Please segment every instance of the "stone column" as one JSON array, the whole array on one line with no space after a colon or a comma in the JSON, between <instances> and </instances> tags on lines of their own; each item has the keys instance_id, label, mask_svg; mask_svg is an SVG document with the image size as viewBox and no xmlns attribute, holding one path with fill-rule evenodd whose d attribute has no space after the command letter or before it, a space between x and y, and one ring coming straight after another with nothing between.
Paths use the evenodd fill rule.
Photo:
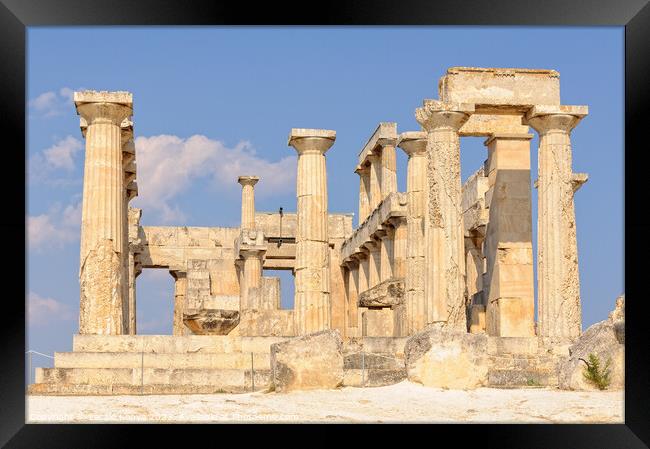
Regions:
<instances>
[{"instance_id":1,"label":"stone column","mask_svg":"<svg viewBox=\"0 0 650 449\"><path fill-rule=\"evenodd\" d=\"M78 114L87 122L84 173L80 254L80 334L96 334L119 335L124 333L124 254L123 242L125 225L122 151L120 123L132 114L132 95L125 92L103 92L86 91L73 93Z\"/></svg>"},{"instance_id":2,"label":"stone column","mask_svg":"<svg viewBox=\"0 0 650 449\"><path fill-rule=\"evenodd\" d=\"M538 325L538 335L544 337L576 338L581 334L581 308L576 227L574 205L574 194L587 179L586 174L573 173L570 134L572 130L588 112L587 106L535 106L526 115L526 122L539 133L538 168Z\"/></svg>"},{"instance_id":3,"label":"stone column","mask_svg":"<svg viewBox=\"0 0 650 449\"><path fill-rule=\"evenodd\" d=\"M244 310L250 309L259 310L263 308L261 302L262 271L264 251L258 250L241 250L240 254L243 259L242 281L240 298L241 309Z\"/></svg>"},{"instance_id":4,"label":"stone column","mask_svg":"<svg viewBox=\"0 0 650 449\"><path fill-rule=\"evenodd\" d=\"M376 209L382 200L381 183L382 169L380 156L376 154L369 154L367 158L370 162L369 174L370 200L370 207L368 212L369 214Z\"/></svg>"},{"instance_id":5,"label":"stone column","mask_svg":"<svg viewBox=\"0 0 650 449\"><path fill-rule=\"evenodd\" d=\"M368 289L375 287L380 282L381 264L381 260L380 245L379 241L373 239L372 241L368 242L364 245L369 252L368 261Z\"/></svg>"},{"instance_id":6,"label":"stone column","mask_svg":"<svg viewBox=\"0 0 650 449\"><path fill-rule=\"evenodd\" d=\"M255 176L238 176L238 183L242 185L241 217L241 229L253 229L256 227L255 222L255 210L254 187L259 180L259 177Z\"/></svg>"},{"instance_id":7,"label":"stone column","mask_svg":"<svg viewBox=\"0 0 650 449\"><path fill-rule=\"evenodd\" d=\"M395 278L400 278L404 279L406 277L407 249L408 238L407 233L407 220L403 217L399 217L390 220L393 227L392 236L392 271L391 275Z\"/></svg>"},{"instance_id":8,"label":"stone column","mask_svg":"<svg viewBox=\"0 0 650 449\"><path fill-rule=\"evenodd\" d=\"M129 321L128 331L129 335L137 335L136 323L137 321L136 312L136 279L141 274L142 270L140 263L136 261L136 252L140 252L141 246L141 242L139 238L139 225L142 209L129 207L127 214L128 227L127 238L129 245L127 266L128 264L128 315Z\"/></svg>"},{"instance_id":9,"label":"stone column","mask_svg":"<svg viewBox=\"0 0 650 449\"><path fill-rule=\"evenodd\" d=\"M174 302L173 325L173 329L172 334L176 336L184 335L188 334L183 321L183 315L185 307L185 301L187 289L187 273L182 271L177 271L175 270L170 272L175 281L174 288Z\"/></svg>"},{"instance_id":10,"label":"stone column","mask_svg":"<svg viewBox=\"0 0 650 449\"><path fill-rule=\"evenodd\" d=\"M386 227L380 241L380 282L393 278L393 268L394 246L394 236L395 232L392 227Z\"/></svg>"},{"instance_id":11,"label":"stone column","mask_svg":"<svg viewBox=\"0 0 650 449\"><path fill-rule=\"evenodd\" d=\"M463 247L464 239L461 204L460 150L459 129L468 119L474 107L470 105L456 105L425 99L423 107L416 110L416 118L427 132L427 210L425 216L425 237L426 243L425 266L425 294L427 305L427 324L441 322L452 328L466 331L466 315L464 293L465 256Z\"/></svg>"},{"instance_id":12,"label":"stone column","mask_svg":"<svg viewBox=\"0 0 650 449\"><path fill-rule=\"evenodd\" d=\"M358 227L365 221L369 214L370 208L370 201L369 197L370 191L370 168L367 166L360 166L355 171L359 176L360 180L359 197L359 208Z\"/></svg>"},{"instance_id":13,"label":"stone column","mask_svg":"<svg viewBox=\"0 0 650 449\"><path fill-rule=\"evenodd\" d=\"M426 156L427 136L426 132L406 132L401 134L398 139L398 146L408 155L407 176L407 210L406 227L407 239L405 288L406 292L406 331L409 336L423 329L427 322L427 312L424 292L425 286L424 273L425 265L424 222L427 200L427 160Z\"/></svg>"},{"instance_id":14,"label":"stone column","mask_svg":"<svg viewBox=\"0 0 650 449\"><path fill-rule=\"evenodd\" d=\"M494 134L484 143L488 148L487 172L489 191L491 198L486 236L483 247L487 262L488 293L486 307L486 329L489 335L507 337L527 337L534 336L534 302L532 237L530 158L530 140L533 134Z\"/></svg>"},{"instance_id":15,"label":"stone column","mask_svg":"<svg viewBox=\"0 0 650 449\"><path fill-rule=\"evenodd\" d=\"M348 290L347 300L348 308L347 313L348 327L357 328L358 326L358 295L359 291L358 287L359 283L359 273L360 269L358 261L353 261L348 264L348 282L347 280Z\"/></svg>"},{"instance_id":16,"label":"stone column","mask_svg":"<svg viewBox=\"0 0 650 449\"><path fill-rule=\"evenodd\" d=\"M288 142L298 153L297 186L297 210L294 313L296 333L302 335L331 328L329 265L328 208L327 183L325 152L335 143L336 131L311 129L292 129Z\"/></svg>"},{"instance_id":17,"label":"stone column","mask_svg":"<svg viewBox=\"0 0 650 449\"><path fill-rule=\"evenodd\" d=\"M395 139L391 139L393 140L383 139L381 143L381 155L380 153L382 173L381 174L381 198L382 200L392 193L397 192L396 156Z\"/></svg>"}]
</instances>

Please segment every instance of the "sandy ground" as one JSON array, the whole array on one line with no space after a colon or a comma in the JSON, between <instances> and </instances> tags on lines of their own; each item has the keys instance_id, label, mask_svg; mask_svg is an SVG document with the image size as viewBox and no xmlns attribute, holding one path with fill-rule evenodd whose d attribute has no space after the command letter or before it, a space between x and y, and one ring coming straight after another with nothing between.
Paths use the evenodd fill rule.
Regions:
<instances>
[{"instance_id":1,"label":"sandy ground","mask_svg":"<svg viewBox=\"0 0 650 449\"><path fill-rule=\"evenodd\" d=\"M284 394L262 392L242 394L128 396L27 396L27 423L159 423L264 422L304 422L347 423L366 422L383 423L397 422L540 423L622 423L624 419L624 392L576 392L545 389L527 389L513 390L484 388L471 391L432 389L405 381L395 385L365 389L348 387L337 390L298 391Z\"/></svg>"}]
</instances>

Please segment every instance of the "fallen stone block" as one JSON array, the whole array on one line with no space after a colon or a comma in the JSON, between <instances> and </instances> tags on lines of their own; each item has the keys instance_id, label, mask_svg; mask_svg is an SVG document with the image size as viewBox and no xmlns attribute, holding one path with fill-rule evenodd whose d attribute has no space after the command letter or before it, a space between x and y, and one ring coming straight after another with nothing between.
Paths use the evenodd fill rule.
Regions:
<instances>
[{"instance_id":1,"label":"fallen stone block","mask_svg":"<svg viewBox=\"0 0 650 449\"><path fill-rule=\"evenodd\" d=\"M487 346L487 336L483 334L471 334L442 327L433 327L414 335L408 339L405 348L406 367L409 380L425 386L454 389L470 389L479 387L487 384L488 367Z\"/></svg>"},{"instance_id":2,"label":"fallen stone block","mask_svg":"<svg viewBox=\"0 0 650 449\"><path fill-rule=\"evenodd\" d=\"M327 330L295 338L271 345L271 358L272 388L279 392L284 392L292 390L317 389L327 389L336 388L342 385L344 376L343 366L342 341L338 330Z\"/></svg>"}]
</instances>

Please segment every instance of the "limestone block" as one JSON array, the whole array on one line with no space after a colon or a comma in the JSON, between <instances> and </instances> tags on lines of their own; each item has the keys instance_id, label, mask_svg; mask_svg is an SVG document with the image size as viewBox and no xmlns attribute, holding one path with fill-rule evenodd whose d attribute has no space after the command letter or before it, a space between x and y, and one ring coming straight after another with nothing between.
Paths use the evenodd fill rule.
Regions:
<instances>
[{"instance_id":1,"label":"limestone block","mask_svg":"<svg viewBox=\"0 0 650 449\"><path fill-rule=\"evenodd\" d=\"M293 310L249 310L241 311L240 323L236 330L238 335L245 336L275 336L273 337L285 336L290 337L295 335L294 324Z\"/></svg>"},{"instance_id":2,"label":"limestone block","mask_svg":"<svg viewBox=\"0 0 650 449\"><path fill-rule=\"evenodd\" d=\"M475 137L488 136L494 133L515 134L528 133L529 127L522 124L522 113L510 114L497 113L493 114L485 112L481 113L473 113L468 120L459 130L459 135L464 137L471 136Z\"/></svg>"},{"instance_id":3,"label":"limestone block","mask_svg":"<svg viewBox=\"0 0 650 449\"><path fill-rule=\"evenodd\" d=\"M394 312L389 308L381 308L377 309L368 309L362 312L362 336L385 337L390 337L394 335Z\"/></svg>"},{"instance_id":4,"label":"limestone block","mask_svg":"<svg viewBox=\"0 0 650 449\"><path fill-rule=\"evenodd\" d=\"M378 284L374 287L367 290L359 295L358 300L359 305L365 307L387 307L396 306L403 303L405 292L404 279L391 278Z\"/></svg>"},{"instance_id":5,"label":"limestone block","mask_svg":"<svg viewBox=\"0 0 650 449\"><path fill-rule=\"evenodd\" d=\"M405 347L406 364L408 379L426 386L453 389L471 389L486 385L488 369L487 346L487 336L483 334L471 334L435 326L416 334L409 338Z\"/></svg>"},{"instance_id":6,"label":"limestone block","mask_svg":"<svg viewBox=\"0 0 650 449\"><path fill-rule=\"evenodd\" d=\"M281 286L279 277L268 277L264 276L262 279L262 299L261 303L263 309L281 309Z\"/></svg>"},{"instance_id":7,"label":"limestone block","mask_svg":"<svg viewBox=\"0 0 650 449\"><path fill-rule=\"evenodd\" d=\"M226 335L239 323L240 315L238 310L206 309L197 310L188 308L184 310L183 317L183 323L196 334L203 335L209 334Z\"/></svg>"},{"instance_id":8,"label":"limestone block","mask_svg":"<svg viewBox=\"0 0 650 449\"><path fill-rule=\"evenodd\" d=\"M145 226L143 228L146 243L150 246L178 246L178 241L177 237L178 229L177 227L167 227Z\"/></svg>"},{"instance_id":9,"label":"limestone block","mask_svg":"<svg viewBox=\"0 0 650 449\"><path fill-rule=\"evenodd\" d=\"M344 376L342 346L343 346L339 330L325 330L271 345L271 357L272 387L278 392L284 392L292 390L337 388L342 385Z\"/></svg>"},{"instance_id":10,"label":"limestone block","mask_svg":"<svg viewBox=\"0 0 650 449\"><path fill-rule=\"evenodd\" d=\"M446 74L439 81L439 99L445 102L470 103L485 105L560 105L560 91L559 72L552 70L509 68L452 67L448 69Z\"/></svg>"},{"instance_id":11,"label":"limestone block","mask_svg":"<svg viewBox=\"0 0 650 449\"><path fill-rule=\"evenodd\" d=\"M485 318L486 310L485 305L481 304L472 304L470 307L470 315L469 332L473 334L482 333L486 331Z\"/></svg>"},{"instance_id":12,"label":"limestone block","mask_svg":"<svg viewBox=\"0 0 650 449\"><path fill-rule=\"evenodd\" d=\"M239 310L240 304L240 299L238 295L215 295L211 296L203 301L203 307L206 309L235 310Z\"/></svg>"},{"instance_id":13,"label":"limestone block","mask_svg":"<svg viewBox=\"0 0 650 449\"><path fill-rule=\"evenodd\" d=\"M593 353L597 355L603 368L608 360L610 360L610 375L611 381L610 390L620 390L624 388L624 376L625 364L624 345L618 342L613 323L609 320L604 320L589 327L569 349L570 356L560 363L559 372L559 384L561 389L578 390L593 390L598 389L586 380L583 375L586 365L581 359L589 362L589 354Z\"/></svg>"}]
</instances>

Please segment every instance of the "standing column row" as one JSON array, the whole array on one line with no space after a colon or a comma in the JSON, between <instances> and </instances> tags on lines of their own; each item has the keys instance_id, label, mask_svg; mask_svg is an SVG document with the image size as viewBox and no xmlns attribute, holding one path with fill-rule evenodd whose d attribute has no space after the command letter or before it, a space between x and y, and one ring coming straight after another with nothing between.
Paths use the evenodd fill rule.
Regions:
<instances>
[{"instance_id":1,"label":"standing column row","mask_svg":"<svg viewBox=\"0 0 650 449\"><path fill-rule=\"evenodd\" d=\"M298 152L297 185L297 212L294 314L296 334L302 335L331 328L329 265L328 211L327 183L325 153L335 142L336 131L313 129L292 129L287 143Z\"/></svg>"}]
</instances>

